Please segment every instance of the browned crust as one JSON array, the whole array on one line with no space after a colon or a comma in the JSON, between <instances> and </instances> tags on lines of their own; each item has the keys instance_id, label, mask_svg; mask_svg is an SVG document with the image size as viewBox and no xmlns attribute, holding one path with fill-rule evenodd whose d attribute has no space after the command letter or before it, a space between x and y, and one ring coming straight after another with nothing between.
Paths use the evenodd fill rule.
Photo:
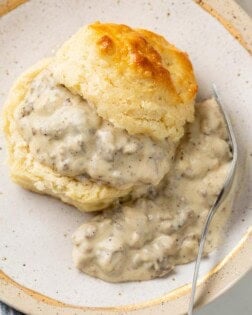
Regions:
<instances>
[{"instance_id":1,"label":"browned crust","mask_svg":"<svg viewBox=\"0 0 252 315\"><path fill-rule=\"evenodd\" d=\"M197 92L198 87L194 79L193 68L187 53L179 50L173 45L170 43L162 36L145 29L138 29L137 31L143 36L148 39L149 43L160 53L164 54L166 56L171 59L170 65L168 64L168 70L171 64L176 62L177 64L181 65L181 67L184 71L184 76L182 80L178 82L178 86L183 85L181 81L186 79L189 83L186 91L184 94L184 99L188 100L192 100L195 96ZM157 71L157 77L162 81L163 73L163 68L161 71ZM158 53L157 63L158 67L162 63L162 59ZM168 71L168 75L170 76L170 72L164 68L164 70ZM180 96L182 96L180 92ZM169 55L168 53L169 50ZM168 62L169 63L169 59Z\"/></svg>"},{"instance_id":2,"label":"browned crust","mask_svg":"<svg viewBox=\"0 0 252 315\"><path fill-rule=\"evenodd\" d=\"M192 65L186 53L182 52L168 42L165 38L150 31L139 29L133 29L123 24L101 23L95 23L89 26L100 36L96 43L100 54L104 58L109 57L113 59L114 63L119 65L119 70L123 72L129 65L135 71L140 74L141 78L150 79L157 83L162 84L168 89L173 97L173 103L181 103L180 97L185 101L189 101L193 99L197 91L197 85L194 77ZM182 82L174 80L174 75L172 71L174 63L178 64L184 75ZM188 82L188 85L183 93L178 93L178 87L186 83L183 82Z\"/></svg>"}]
</instances>

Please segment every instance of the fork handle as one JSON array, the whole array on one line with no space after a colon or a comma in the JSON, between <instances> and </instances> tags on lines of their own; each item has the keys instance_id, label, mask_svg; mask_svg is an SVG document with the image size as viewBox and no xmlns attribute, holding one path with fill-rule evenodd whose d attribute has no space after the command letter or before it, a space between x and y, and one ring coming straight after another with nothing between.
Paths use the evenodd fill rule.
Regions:
<instances>
[{"instance_id":1,"label":"fork handle","mask_svg":"<svg viewBox=\"0 0 252 315\"><path fill-rule=\"evenodd\" d=\"M200 240L198 252L196 261L194 269L194 273L193 278L192 287L189 305L188 311L188 315L192 315L193 311L194 302L196 290L197 282L199 271L200 264L204 248L206 238L209 228L210 224L217 209L222 199L224 191L223 187L216 199L209 212L205 223L202 232Z\"/></svg>"}]
</instances>

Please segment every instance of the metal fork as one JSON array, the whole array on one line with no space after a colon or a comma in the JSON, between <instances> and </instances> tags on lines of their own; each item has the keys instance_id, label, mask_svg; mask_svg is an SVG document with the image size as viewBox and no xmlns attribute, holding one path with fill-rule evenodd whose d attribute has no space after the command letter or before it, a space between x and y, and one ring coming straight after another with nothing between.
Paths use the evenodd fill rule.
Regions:
<instances>
[{"instance_id":1,"label":"metal fork","mask_svg":"<svg viewBox=\"0 0 252 315\"><path fill-rule=\"evenodd\" d=\"M220 205L224 200L231 188L234 176L237 163L237 145L235 137L233 130L232 125L227 114L224 109L217 91L216 85L214 84L212 85L213 95L216 101L223 116L227 128L229 139L230 149L232 153L232 159L229 171L226 178L222 188L220 192L210 210L206 219L202 232L196 261L194 271L192 286L191 294L188 311L188 315L192 315L193 313L194 302L197 285L198 274L205 243L206 238L210 224L214 216Z\"/></svg>"}]
</instances>

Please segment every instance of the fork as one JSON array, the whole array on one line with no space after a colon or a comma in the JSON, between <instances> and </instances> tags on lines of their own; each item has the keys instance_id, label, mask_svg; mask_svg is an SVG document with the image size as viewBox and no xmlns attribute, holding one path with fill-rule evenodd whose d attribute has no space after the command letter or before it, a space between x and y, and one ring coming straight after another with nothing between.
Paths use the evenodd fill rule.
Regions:
<instances>
[{"instance_id":1,"label":"fork","mask_svg":"<svg viewBox=\"0 0 252 315\"><path fill-rule=\"evenodd\" d=\"M237 145L236 141L231 122L222 104L215 84L212 84L213 96L216 101L223 116L228 132L230 149L232 154L232 159L230 167L223 186L218 195L207 216L202 232L200 240L198 252L194 270L190 300L189 302L188 315L192 315L193 313L194 303L197 285L197 282L200 265L205 243L206 238L209 228L211 222L214 216L220 205L224 200L230 190L232 185L237 164Z\"/></svg>"}]
</instances>

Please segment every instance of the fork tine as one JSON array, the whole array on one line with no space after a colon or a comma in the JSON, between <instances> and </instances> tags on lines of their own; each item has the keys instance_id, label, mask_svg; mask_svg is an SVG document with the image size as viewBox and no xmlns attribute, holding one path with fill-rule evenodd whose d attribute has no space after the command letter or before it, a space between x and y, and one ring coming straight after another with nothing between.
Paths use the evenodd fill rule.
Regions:
<instances>
[{"instance_id":1,"label":"fork tine","mask_svg":"<svg viewBox=\"0 0 252 315\"><path fill-rule=\"evenodd\" d=\"M227 128L229 139L230 144L230 148L232 152L232 160L229 171L222 188L208 214L203 228L199 245L199 248L195 265L190 300L189 302L188 315L192 315L193 313L194 302L197 285L197 282L200 264L206 238L209 227L213 217L220 205L223 201L227 195L230 190L233 180L237 163L237 145L232 125L229 118L222 105L216 86L213 82L212 86L213 94L216 101L223 116Z\"/></svg>"}]
</instances>

